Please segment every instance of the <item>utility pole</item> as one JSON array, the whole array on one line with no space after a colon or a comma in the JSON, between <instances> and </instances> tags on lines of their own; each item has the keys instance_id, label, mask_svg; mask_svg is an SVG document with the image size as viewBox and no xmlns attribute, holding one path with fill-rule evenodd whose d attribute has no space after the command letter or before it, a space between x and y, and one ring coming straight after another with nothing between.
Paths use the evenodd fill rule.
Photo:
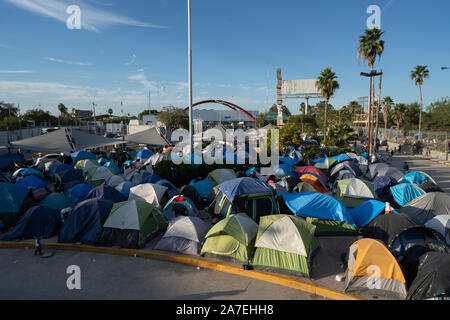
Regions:
<instances>
[{"instance_id":1,"label":"utility pole","mask_svg":"<svg viewBox=\"0 0 450 320\"><path fill-rule=\"evenodd\" d=\"M191 37L191 0L188 0L188 74L189 96L189 129L190 151L190 160L194 159L192 155L194 151L193 146L193 130L192 107L193 102L192 93L192 60ZM191 161L188 163L193 162Z\"/></svg>"},{"instance_id":2,"label":"utility pole","mask_svg":"<svg viewBox=\"0 0 450 320\"><path fill-rule=\"evenodd\" d=\"M383 72L381 68L380 72L379 81L378 102L376 108L376 116L375 139L375 147L376 145L378 136L379 124L379 116L381 104L381 94L382 78Z\"/></svg>"},{"instance_id":3,"label":"utility pole","mask_svg":"<svg viewBox=\"0 0 450 320\"><path fill-rule=\"evenodd\" d=\"M94 126L95 134L97 134L97 125L96 118L95 107L97 105L93 102L92 101L93 110Z\"/></svg>"}]
</instances>

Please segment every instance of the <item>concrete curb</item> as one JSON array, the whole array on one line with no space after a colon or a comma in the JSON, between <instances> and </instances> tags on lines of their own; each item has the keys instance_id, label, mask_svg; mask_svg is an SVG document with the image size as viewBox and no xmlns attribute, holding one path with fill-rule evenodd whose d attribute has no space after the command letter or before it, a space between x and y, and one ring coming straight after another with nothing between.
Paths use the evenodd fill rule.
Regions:
<instances>
[{"instance_id":1,"label":"concrete curb","mask_svg":"<svg viewBox=\"0 0 450 320\"><path fill-rule=\"evenodd\" d=\"M249 270L244 270L238 267L222 263L207 260L200 258L162 252L145 250L103 247L84 245L57 243L42 243L43 249L63 250L109 254L131 256L183 264L228 273L264 281L310 293L316 295L335 300L364 300L364 299L337 291L318 286L298 280L293 279L285 276L272 274L259 271ZM0 242L0 248L18 249L19 248L34 248L34 242Z\"/></svg>"}]
</instances>

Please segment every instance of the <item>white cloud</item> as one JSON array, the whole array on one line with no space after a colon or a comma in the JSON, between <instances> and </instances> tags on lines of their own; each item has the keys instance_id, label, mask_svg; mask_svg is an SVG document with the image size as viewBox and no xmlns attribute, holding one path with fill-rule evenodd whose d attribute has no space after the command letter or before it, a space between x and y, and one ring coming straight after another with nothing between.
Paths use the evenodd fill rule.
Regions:
<instances>
[{"instance_id":1,"label":"white cloud","mask_svg":"<svg viewBox=\"0 0 450 320\"><path fill-rule=\"evenodd\" d=\"M128 62L124 64L127 65L127 66L132 64L134 63L137 56L135 55L137 54L132 54L131 58L132 59Z\"/></svg>"},{"instance_id":2,"label":"white cloud","mask_svg":"<svg viewBox=\"0 0 450 320\"><path fill-rule=\"evenodd\" d=\"M145 22L140 21L113 13L98 9L81 1L77 1L78 5L81 9L81 28L89 31L98 32L102 29L112 25L120 24L139 27L158 28L166 28L166 27ZM67 0L63 0L59 1L55 0L4 0L13 5L36 14L57 20L65 24L70 15L66 14L66 9L71 5L73 5L73 1Z\"/></svg>"},{"instance_id":3,"label":"white cloud","mask_svg":"<svg viewBox=\"0 0 450 320\"><path fill-rule=\"evenodd\" d=\"M12 47L6 44L2 43L0 43L0 48L8 49L12 49Z\"/></svg>"},{"instance_id":4,"label":"white cloud","mask_svg":"<svg viewBox=\"0 0 450 320\"><path fill-rule=\"evenodd\" d=\"M27 73L31 73L34 71L26 70L0 70L0 73L5 73L16 74Z\"/></svg>"},{"instance_id":5,"label":"white cloud","mask_svg":"<svg viewBox=\"0 0 450 320\"><path fill-rule=\"evenodd\" d=\"M71 65L88 66L92 64L88 62L80 62L64 60L55 58L46 58L46 60L53 62L61 63Z\"/></svg>"}]
</instances>

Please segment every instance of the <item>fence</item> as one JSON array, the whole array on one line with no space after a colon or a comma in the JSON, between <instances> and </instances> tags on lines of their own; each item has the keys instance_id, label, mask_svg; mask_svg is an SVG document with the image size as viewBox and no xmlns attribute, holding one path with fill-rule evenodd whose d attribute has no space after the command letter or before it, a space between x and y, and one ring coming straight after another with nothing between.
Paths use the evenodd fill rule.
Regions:
<instances>
[{"instance_id":1,"label":"fence","mask_svg":"<svg viewBox=\"0 0 450 320\"><path fill-rule=\"evenodd\" d=\"M450 152L449 148L450 136L450 132L442 132L426 131L422 131L421 136L420 142L424 149L428 148L432 151L445 152ZM378 137L381 141L385 140L396 143L406 146L411 146L414 141L418 139L418 130L403 130L389 129L379 128ZM360 136L363 135L367 137L368 131L366 127L353 127Z\"/></svg>"}]
</instances>

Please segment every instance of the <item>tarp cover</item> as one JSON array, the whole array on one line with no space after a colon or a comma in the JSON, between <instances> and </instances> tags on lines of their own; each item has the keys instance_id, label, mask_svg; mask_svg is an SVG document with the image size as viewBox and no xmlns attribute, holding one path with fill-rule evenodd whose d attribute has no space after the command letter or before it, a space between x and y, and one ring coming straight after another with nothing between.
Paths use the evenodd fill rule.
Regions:
<instances>
[{"instance_id":1,"label":"tarp cover","mask_svg":"<svg viewBox=\"0 0 450 320\"><path fill-rule=\"evenodd\" d=\"M131 135L128 135L124 138L129 142L141 144L145 144L157 146L166 146L171 144L160 134L160 132L154 127Z\"/></svg>"},{"instance_id":2,"label":"tarp cover","mask_svg":"<svg viewBox=\"0 0 450 320\"><path fill-rule=\"evenodd\" d=\"M350 225L356 227L356 225L350 213L342 202L329 195L317 192L305 192L301 193L284 193L280 194L288 207L294 214L304 217L309 217L327 220L344 221Z\"/></svg>"}]
</instances>

